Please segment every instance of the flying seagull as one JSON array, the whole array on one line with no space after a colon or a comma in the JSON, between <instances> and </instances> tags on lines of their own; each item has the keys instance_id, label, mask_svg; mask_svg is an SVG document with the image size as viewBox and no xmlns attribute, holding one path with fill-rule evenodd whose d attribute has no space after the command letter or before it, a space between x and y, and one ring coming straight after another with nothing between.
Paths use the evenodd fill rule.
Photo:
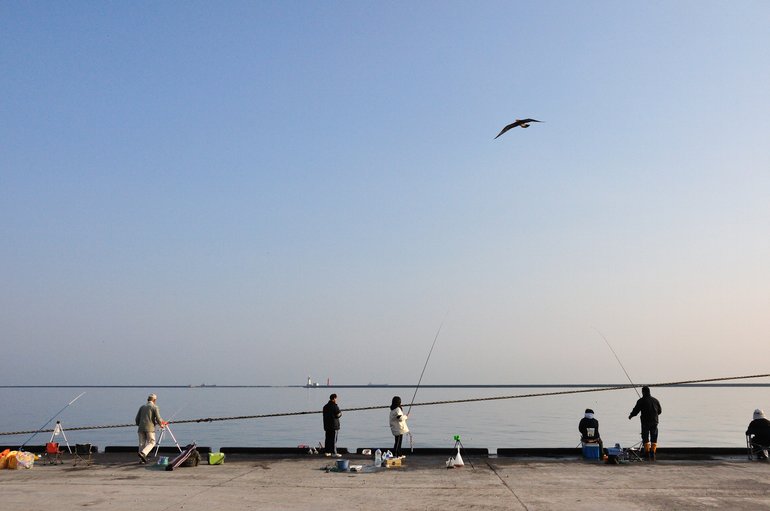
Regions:
<instances>
[{"instance_id":1,"label":"flying seagull","mask_svg":"<svg viewBox=\"0 0 770 511\"><path fill-rule=\"evenodd\" d=\"M535 122L544 122L534 119L528 118L526 119L517 119L512 123L504 127L501 131L495 138L496 139L509 130L516 127L527 128L529 127L530 123Z\"/></svg>"}]
</instances>

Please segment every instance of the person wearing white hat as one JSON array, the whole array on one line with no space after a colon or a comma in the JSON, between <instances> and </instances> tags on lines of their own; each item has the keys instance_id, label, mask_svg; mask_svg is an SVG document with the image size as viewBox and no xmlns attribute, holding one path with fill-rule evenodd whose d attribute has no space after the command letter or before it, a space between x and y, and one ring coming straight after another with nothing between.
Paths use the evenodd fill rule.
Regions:
<instances>
[{"instance_id":1,"label":"person wearing white hat","mask_svg":"<svg viewBox=\"0 0 770 511\"><path fill-rule=\"evenodd\" d=\"M155 445L155 426L157 425L163 428L166 426L167 422L162 419L160 415L158 406L156 404L157 396L153 393L148 396L146 404L140 407L135 418L135 422L138 427L139 447L138 455L141 463L147 463L147 457Z\"/></svg>"},{"instance_id":2,"label":"person wearing white hat","mask_svg":"<svg viewBox=\"0 0 770 511\"><path fill-rule=\"evenodd\" d=\"M581 443L589 443L598 444L600 451L600 458L604 458L604 453L603 442L599 433L599 423L595 416L594 411L588 407L585 411L584 416L579 423L578 428L581 434Z\"/></svg>"},{"instance_id":3,"label":"person wearing white hat","mask_svg":"<svg viewBox=\"0 0 770 511\"><path fill-rule=\"evenodd\" d=\"M746 432L746 435L749 440L752 451L759 451L758 459L768 459L767 449L770 444L770 420L767 419L762 409L756 409L753 414L753 419L750 423Z\"/></svg>"}]
</instances>

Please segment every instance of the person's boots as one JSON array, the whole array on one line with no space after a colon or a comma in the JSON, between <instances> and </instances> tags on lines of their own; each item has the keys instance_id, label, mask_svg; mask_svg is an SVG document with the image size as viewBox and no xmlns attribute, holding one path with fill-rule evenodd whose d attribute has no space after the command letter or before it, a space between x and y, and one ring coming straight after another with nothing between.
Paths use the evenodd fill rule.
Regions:
<instances>
[{"instance_id":1,"label":"person's boots","mask_svg":"<svg viewBox=\"0 0 770 511\"><path fill-rule=\"evenodd\" d=\"M645 455L648 460L650 459L651 453L651 445L649 442L645 442L644 447Z\"/></svg>"},{"instance_id":2,"label":"person's boots","mask_svg":"<svg viewBox=\"0 0 770 511\"><path fill-rule=\"evenodd\" d=\"M651 446L650 460L655 462L656 456L657 443L652 443Z\"/></svg>"}]
</instances>

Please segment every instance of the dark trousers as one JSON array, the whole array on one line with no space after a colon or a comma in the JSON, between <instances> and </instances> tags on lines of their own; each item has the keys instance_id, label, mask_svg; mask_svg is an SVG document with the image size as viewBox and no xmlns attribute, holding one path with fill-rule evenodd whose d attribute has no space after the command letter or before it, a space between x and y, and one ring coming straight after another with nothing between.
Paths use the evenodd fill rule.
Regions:
<instances>
[{"instance_id":1,"label":"dark trousers","mask_svg":"<svg viewBox=\"0 0 770 511\"><path fill-rule=\"evenodd\" d=\"M403 435L397 435L395 436L394 449L394 455L398 458L401 454L401 449L402 445Z\"/></svg>"},{"instance_id":2,"label":"dark trousers","mask_svg":"<svg viewBox=\"0 0 770 511\"><path fill-rule=\"evenodd\" d=\"M337 454L336 448L337 430L325 430L325 445L324 447L325 453L333 454Z\"/></svg>"},{"instance_id":3,"label":"dark trousers","mask_svg":"<svg viewBox=\"0 0 770 511\"><path fill-rule=\"evenodd\" d=\"M762 445L764 444L756 443L753 439L750 444L751 448L753 454L757 454L757 458L761 460L767 459L767 445Z\"/></svg>"},{"instance_id":4,"label":"dark trousers","mask_svg":"<svg viewBox=\"0 0 770 511\"><path fill-rule=\"evenodd\" d=\"M643 443L649 443L647 442L657 443L658 435L658 423L650 424L641 423L641 435Z\"/></svg>"},{"instance_id":5,"label":"dark trousers","mask_svg":"<svg viewBox=\"0 0 770 511\"><path fill-rule=\"evenodd\" d=\"M767 450L770 445L770 439L765 438L754 435L750 440L751 449L753 454L757 454L757 458L761 460L767 459Z\"/></svg>"}]
</instances>

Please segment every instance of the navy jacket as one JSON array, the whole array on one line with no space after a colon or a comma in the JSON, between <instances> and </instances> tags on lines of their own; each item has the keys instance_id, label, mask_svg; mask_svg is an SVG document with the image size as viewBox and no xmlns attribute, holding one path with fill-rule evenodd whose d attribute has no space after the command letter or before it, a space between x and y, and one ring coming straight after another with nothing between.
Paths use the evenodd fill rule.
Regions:
<instances>
[{"instance_id":1,"label":"navy jacket","mask_svg":"<svg viewBox=\"0 0 770 511\"><path fill-rule=\"evenodd\" d=\"M599 424L597 419L593 418L589 419L589 418L584 417L580 420L578 428L581 434L581 439L586 440L595 440L600 438L599 429ZM593 435L589 435L588 428L594 428Z\"/></svg>"},{"instance_id":2,"label":"navy jacket","mask_svg":"<svg viewBox=\"0 0 770 511\"><path fill-rule=\"evenodd\" d=\"M341 412L337 404L330 400L323 408L323 415L324 431L332 431L340 429L340 423L339 419L341 416Z\"/></svg>"},{"instance_id":3,"label":"navy jacket","mask_svg":"<svg viewBox=\"0 0 770 511\"><path fill-rule=\"evenodd\" d=\"M658 400L650 395L643 395L637 402L629 417L629 418L641 413L640 421L644 424L658 424L658 416L663 413L661 406Z\"/></svg>"},{"instance_id":4,"label":"navy jacket","mask_svg":"<svg viewBox=\"0 0 770 511\"><path fill-rule=\"evenodd\" d=\"M751 420L745 435L753 435L753 442L763 446L767 446L770 445L770 420L763 418Z\"/></svg>"}]
</instances>

